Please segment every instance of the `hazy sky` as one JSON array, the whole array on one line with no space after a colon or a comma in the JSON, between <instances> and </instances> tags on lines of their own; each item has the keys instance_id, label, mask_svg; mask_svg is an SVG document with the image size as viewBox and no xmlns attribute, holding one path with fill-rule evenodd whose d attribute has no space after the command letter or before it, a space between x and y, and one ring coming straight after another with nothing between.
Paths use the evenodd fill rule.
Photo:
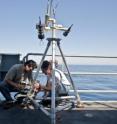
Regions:
<instances>
[{"instance_id":1,"label":"hazy sky","mask_svg":"<svg viewBox=\"0 0 117 124\"><path fill-rule=\"evenodd\" d=\"M54 0L54 6L58 3L59 3L57 8L56 11L56 16L57 24L61 24L66 27L68 27L72 24L74 24L72 29L70 33L67 37L63 37L62 32L59 32L57 37L58 37L62 38L61 45L64 54L75 55L90 55L117 56L117 4L117 0ZM41 17L43 22L44 22L44 17L46 10L47 0L0 0L0 53L19 53L23 56L22 57L28 53L32 52L35 53L44 52L46 45L47 41L43 39L43 42L40 42L37 36L37 31L35 27L36 23L38 23L39 16ZM110 63L117 64L117 60L113 60L109 62L106 59L102 62L107 63L105 62ZM88 62L88 60L82 60L78 59L83 63Z\"/></svg>"}]
</instances>

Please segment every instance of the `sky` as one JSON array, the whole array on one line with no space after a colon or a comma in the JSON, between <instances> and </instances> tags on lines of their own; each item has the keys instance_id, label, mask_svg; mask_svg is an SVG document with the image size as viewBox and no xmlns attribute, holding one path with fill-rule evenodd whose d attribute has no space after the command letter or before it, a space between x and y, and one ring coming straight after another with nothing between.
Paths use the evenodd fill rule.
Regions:
<instances>
[{"instance_id":1,"label":"sky","mask_svg":"<svg viewBox=\"0 0 117 124\"><path fill-rule=\"evenodd\" d=\"M56 9L56 16L55 16L57 24L61 24L65 27L69 27L72 23L73 25L71 31L67 37L65 37L61 34L64 32L59 32L55 35L61 39L61 46L62 50L65 55L69 55L90 56L117 56L117 4L117 0L53 0L53 6L58 5ZM41 17L43 24L45 20L44 17L46 12L47 6L47 0L0 0L0 53L20 53L22 58L28 53L43 53L46 47L47 42L46 38L50 37L47 32L45 35L47 37L42 41L39 40L36 28L36 24L37 24L39 20L39 16ZM69 62L77 62L81 64L93 64L91 63L97 64L101 63L102 64L117 64L117 59L97 59L99 60L91 59L83 59L80 58L76 59L69 59Z\"/></svg>"}]
</instances>

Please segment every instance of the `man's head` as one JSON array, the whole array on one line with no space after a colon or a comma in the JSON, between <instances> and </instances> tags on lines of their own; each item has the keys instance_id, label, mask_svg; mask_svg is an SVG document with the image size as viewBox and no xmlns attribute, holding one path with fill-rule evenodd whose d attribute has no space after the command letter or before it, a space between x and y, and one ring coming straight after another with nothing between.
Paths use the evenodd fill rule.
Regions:
<instances>
[{"instance_id":1,"label":"man's head","mask_svg":"<svg viewBox=\"0 0 117 124\"><path fill-rule=\"evenodd\" d=\"M51 62L50 62L46 60L44 61L43 62L41 66L41 69L44 74L47 75L51 75L52 73L52 67Z\"/></svg>"},{"instance_id":2,"label":"man's head","mask_svg":"<svg viewBox=\"0 0 117 124\"><path fill-rule=\"evenodd\" d=\"M25 71L31 71L35 69L36 67L37 69L37 66L36 62L32 60L29 60L24 63L25 69Z\"/></svg>"}]
</instances>

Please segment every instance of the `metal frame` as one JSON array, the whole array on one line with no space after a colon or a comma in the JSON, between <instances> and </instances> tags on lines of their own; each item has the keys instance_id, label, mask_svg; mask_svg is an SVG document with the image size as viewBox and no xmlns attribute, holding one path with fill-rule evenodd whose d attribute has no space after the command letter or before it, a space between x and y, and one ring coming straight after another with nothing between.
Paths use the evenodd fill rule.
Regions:
<instances>
[{"instance_id":1,"label":"metal frame","mask_svg":"<svg viewBox=\"0 0 117 124\"><path fill-rule=\"evenodd\" d=\"M64 56L60 47L60 42L58 42L62 39L56 38L56 32L57 30L61 31L65 31L64 33L66 34L63 36L67 36L72 26L72 24L69 28L65 28L61 25L56 24L56 22L55 18L52 18L53 0L48 0L47 5L47 11L45 17L45 24L44 29L46 30L50 30L52 34L52 37L51 38L47 38L48 42L48 43L43 56L39 65L37 69L37 71L34 77L34 79L35 81L37 77L43 61L46 55L49 48L50 44L52 44L52 83L53 81L52 86L52 90L51 105L51 124L55 124L56 122L56 117L55 112L56 114L55 105L55 60L56 52L55 54L56 49L56 45L57 45L59 49L63 60L65 65L68 72L68 74L70 78L71 83L73 87L77 101L78 105L80 102L80 98L75 88L75 86L72 79L68 68L65 60ZM41 19L40 22L40 27L42 27L41 23ZM39 28L39 25L38 26ZM39 33L39 30L38 31Z\"/></svg>"},{"instance_id":2,"label":"metal frame","mask_svg":"<svg viewBox=\"0 0 117 124\"><path fill-rule=\"evenodd\" d=\"M55 115L56 111L55 106L55 55L56 57L55 52L56 44L58 47L60 52L64 63L68 73L69 79L70 77L70 82L73 88L75 95L77 103L78 104L80 104L80 97L76 89L73 81L69 70L64 56L60 46L60 40L62 39L56 38L55 39L53 35L53 38L47 38L48 42L47 46L45 50L44 55L43 55L39 65L37 68L37 70L34 76L34 80L36 80L42 64L44 60L49 48L52 42L52 71L53 69L52 74L52 81L53 79L52 88L52 93L51 102L52 100L51 104L52 102L51 107L51 119L53 120L52 123L53 124L55 124L56 119Z\"/></svg>"}]
</instances>

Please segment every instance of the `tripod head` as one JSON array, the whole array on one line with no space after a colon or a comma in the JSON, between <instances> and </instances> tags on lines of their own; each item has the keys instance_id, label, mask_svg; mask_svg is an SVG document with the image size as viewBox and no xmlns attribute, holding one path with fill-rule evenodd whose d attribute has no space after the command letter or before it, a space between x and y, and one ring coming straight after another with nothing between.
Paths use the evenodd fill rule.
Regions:
<instances>
[{"instance_id":1,"label":"tripod head","mask_svg":"<svg viewBox=\"0 0 117 124\"><path fill-rule=\"evenodd\" d=\"M55 35L56 30L63 31L63 34L65 37L68 36L68 35L70 32L73 25L73 24L68 28L66 28L61 25L56 23L55 15L55 11L53 12L52 13L53 5L53 0L48 0L47 6L47 10L45 16L45 23L43 24L42 25L41 20L39 16L39 22L36 26L36 28L38 31L38 37L41 41L42 40L45 38L44 31L51 31L52 32L52 36L54 39Z\"/></svg>"}]
</instances>

